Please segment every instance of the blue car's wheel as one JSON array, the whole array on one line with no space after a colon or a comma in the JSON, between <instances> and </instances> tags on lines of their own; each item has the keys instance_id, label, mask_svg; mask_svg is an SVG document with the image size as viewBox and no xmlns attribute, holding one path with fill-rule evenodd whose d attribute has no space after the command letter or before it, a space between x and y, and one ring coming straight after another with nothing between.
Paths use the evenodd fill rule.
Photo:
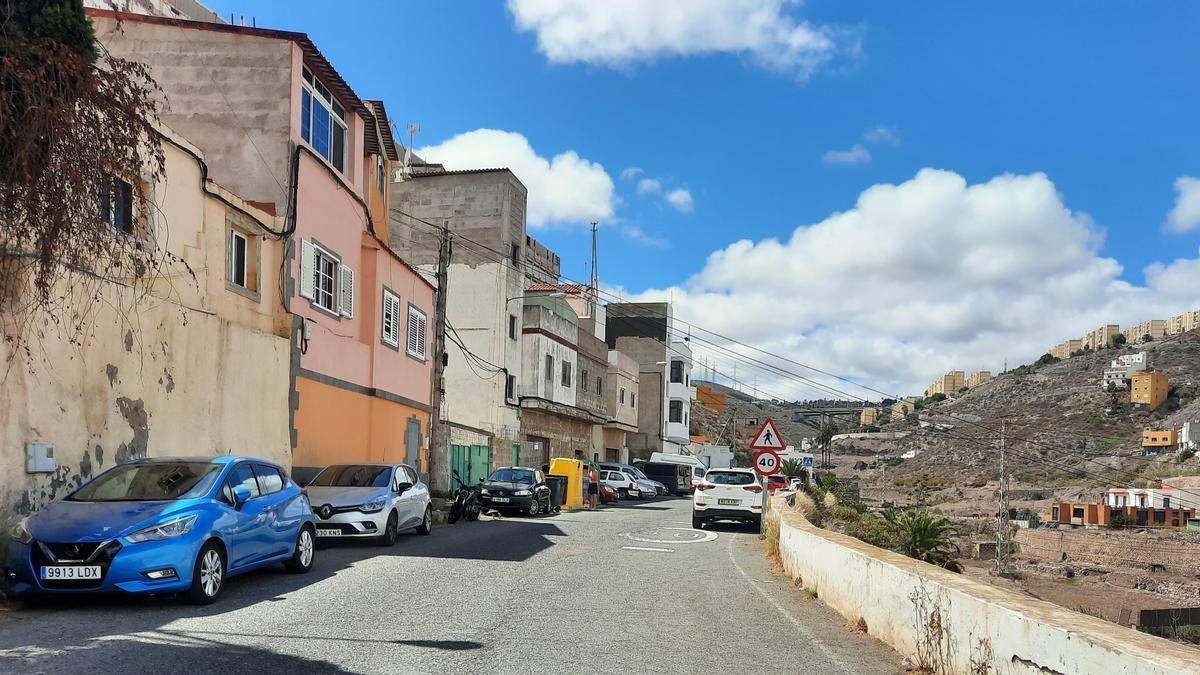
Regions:
<instances>
[{"instance_id":1,"label":"blue car's wheel","mask_svg":"<svg viewBox=\"0 0 1200 675\"><path fill-rule=\"evenodd\" d=\"M211 604L218 598L223 588L226 575L226 564L224 552L221 546L215 541L209 541L201 549L198 555L193 572L191 588L185 594L188 602L195 604Z\"/></svg>"},{"instance_id":2,"label":"blue car's wheel","mask_svg":"<svg viewBox=\"0 0 1200 675\"><path fill-rule=\"evenodd\" d=\"M301 529L298 535L295 549L292 557L283 563L289 571L296 573L306 573L311 570L315 557L315 540L312 528L305 524Z\"/></svg>"}]
</instances>

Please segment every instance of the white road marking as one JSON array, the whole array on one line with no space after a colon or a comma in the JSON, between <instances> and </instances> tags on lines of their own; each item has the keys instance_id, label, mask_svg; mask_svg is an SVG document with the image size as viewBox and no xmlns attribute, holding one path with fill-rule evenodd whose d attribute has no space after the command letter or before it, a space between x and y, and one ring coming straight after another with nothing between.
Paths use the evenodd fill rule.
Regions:
<instances>
[{"instance_id":1,"label":"white road marking","mask_svg":"<svg viewBox=\"0 0 1200 675\"><path fill-rule=\"evenodd\" d=\"M622 549L625 550L643 551L658 552L674 552L673 549L662 548L646 547L627 546L623 546Z\"/></svg>"},{"instance_id":2,"label":"white road marking","mask_svg":"<svg viewBox=\"0 0 1200 675\"><path fill-rule=\"evenodd\" d=\"M854 672L840 657L831 650L806 626L797 619L759 585L742 567L737 561L733 552L733 543L740 535L736 534L729 538L729 544L727 548L728 555L734 566L759 594L765 598L806 637L809 642L817 646L839 670L850 675Z\"/></svg>"},{"instance_id":3,"label":"white road marking","mask_svg":"<svg viewBox=\"0 0 1200 675\"><path fill-rule=\"evenodd\" d=\"M697 530L690 528L683 528L673 527L671 528L653 528L660 530L680 531L703 536L693 539L682 539L679 534L674 535L669 539L658 539L651 537L647 537L639 536L633 533L624 533L620 536L639 542L646 543L671 544L689 544L706 542L718 539L716 532Z\"/></svg>"}]
</instances>

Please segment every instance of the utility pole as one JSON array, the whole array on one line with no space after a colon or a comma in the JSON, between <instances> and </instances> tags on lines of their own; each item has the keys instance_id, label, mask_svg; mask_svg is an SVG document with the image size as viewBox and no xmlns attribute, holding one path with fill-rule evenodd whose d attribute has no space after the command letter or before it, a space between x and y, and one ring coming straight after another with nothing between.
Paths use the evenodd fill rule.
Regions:
<instances>
[{"instance_id":1,"label":"utility pole","mask_svg":"<svg viewBox=\"0 0 1200 675\"><path fill-rule=\"evenodd\" d=\"M1000 442L1000 475L998 495L999 499L997 519L996 566L996 575L1001 578L1006 572L1006 562L1007 546L1006 541L1008 533L1008 511L1006 495L1006 462L1005 447L1007 431L1007 420L1002 423Z\"/></svg>"},{"instance_id":2,"label":"utility pole","mask_svg":"<svg viewBox=\"0 0 1200 675\"><path fill-rule=\"evenodd\" d=\"M598 303L598 290L599 280L597 264L597 229L598 225L597 221L591 221L591 277L590 281L591 287L591 302L593 309ZM593 318L597 315L593 310Z\"/></svg>"},{"instance_id":3,"label":"utility pole","mask_svg":"<svg viewBox=\"0 0 1200 675\"><path fill-rule=\"evenodd\" d=\"M443 220L439 246L438 264L436 273L437 289L435 301L435 329L432 398L432 410L430 420L428 470L429 484L434 492L450 493L450 471L447 452L448 438L442 427L441 410L443 405L445 389L444 384L446 329L446 314L448 283L448 269L451 257L451 240L448 229L449 221Z\"/></svg>"}]
</instances>

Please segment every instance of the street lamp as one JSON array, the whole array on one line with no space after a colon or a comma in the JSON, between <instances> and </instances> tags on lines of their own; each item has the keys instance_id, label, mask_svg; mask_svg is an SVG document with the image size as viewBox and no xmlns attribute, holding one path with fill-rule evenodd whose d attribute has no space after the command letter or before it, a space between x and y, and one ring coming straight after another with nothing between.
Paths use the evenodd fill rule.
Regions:
<instances>
[{"instance_id":1,"label":"street lamp","mask_svg":"<svg viewBox=\"0 0 1200 675\"><path fill-rule=\"evenodd\" d=\"M556 291L548 294L528 294L511 297L506 300L506 304L514 300L519 299L534 297L557 298L562 298L566 296L566 293L562 291Z\"/></svg>"}]
</instances>

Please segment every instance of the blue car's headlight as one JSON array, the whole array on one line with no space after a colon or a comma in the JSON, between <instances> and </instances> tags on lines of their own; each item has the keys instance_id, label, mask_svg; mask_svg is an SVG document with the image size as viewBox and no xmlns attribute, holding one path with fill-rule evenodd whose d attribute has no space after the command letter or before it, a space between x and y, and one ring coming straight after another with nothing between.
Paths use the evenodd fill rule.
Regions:
<instances>
[{"instance_id":1,"label":"blue car's headlight","mask_svg":"<svg viewBox=\"0 0 1200 675\"><path fill-rule=\"evenodd\" d=\"M18 521L12 529L11 538L18 543L27 544L32 541L32 536L28 526L28 516Z\"/></svg>"},{"instance_id":2,"label":"blue car's headlight","mask_svg":"<svg viewBox=\"0 0 1200 675\"><path fill-rule=\"evenodd\" d=\"M371 513L381 511L385 506L387 502L386 498L383 496L378 496L360 506L360 511L367 513Z\"/></svg>"},{"instance_id":3,"label":"blue car's headlight","mask_svg":"<svg viewBox=\"0 0 1200 675\"><path fill-rule=\"evenodd\" d=\"M137 531L126 536L125 539L131 543L137 543L149 541L156 541L183 535L190 531L198 518L197 513L172 519Z\"/></svg>"}]
</instances>

